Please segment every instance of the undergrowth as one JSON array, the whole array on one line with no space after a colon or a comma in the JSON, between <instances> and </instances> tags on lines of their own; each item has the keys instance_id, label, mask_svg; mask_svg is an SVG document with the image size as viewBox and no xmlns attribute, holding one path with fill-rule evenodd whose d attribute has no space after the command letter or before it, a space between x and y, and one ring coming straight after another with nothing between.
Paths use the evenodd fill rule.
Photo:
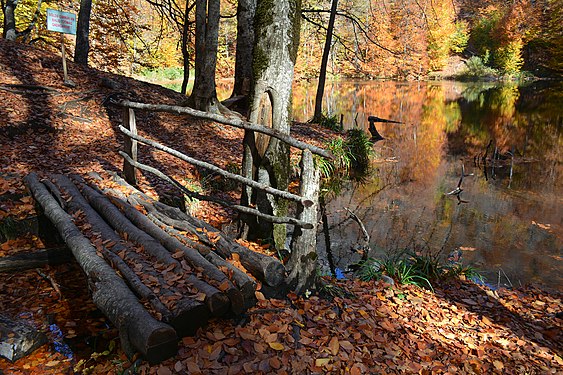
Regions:
<instances>
[{"instance_id":1,"label":"undergrowth","mask_svg":"<svg viewBox=\"0 0 563 375\"><path fill-rule=\"evenodd\" d=\"M412 284L427 289L433 290L432 283L444 281L454 278L460 278L483 282L483 277L475 267L456 263L452 263L442 262L438 256L430 255L422 255L410 252L406 252L395 256L390 256L381 260L377 260L373 258L369 258L359 263L359 268L356 275L362 281L378 280L385 276L389 277L399 284L404 285Z\"/></svg>"}]
</instances>

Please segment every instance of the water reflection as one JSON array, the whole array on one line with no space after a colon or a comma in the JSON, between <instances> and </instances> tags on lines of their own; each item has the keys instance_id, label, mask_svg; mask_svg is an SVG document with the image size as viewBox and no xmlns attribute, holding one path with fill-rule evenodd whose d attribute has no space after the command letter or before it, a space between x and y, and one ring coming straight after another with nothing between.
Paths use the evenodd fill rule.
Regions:
<instances>
[{"instance_id":1,"label":"water reflection","mask_svg":"<svg viewBox=\"0 0 563 375\"><path fill-rule=\"evenodd\" d=\"M379 156L371 182L362 186L351 186L329 205L330 221L333 227L332 239L337 263L342 267L360 258L350 250L361 234L357 224L348 219L344 207L348 207L360 217L368 229L375 254L406 248L447 253L458 248L462 249L464 260L485 269L489 283L497 284L500 271L502 284L539 281L561 289L563 271L561 155L563 119L563 88L561 84L535 83L526 87L511 85L442 83L344 82L329 84L325 99L326 109L335 114L343 113L345 126L368 128L367 117L371 115L402 122L402 124L378 124L378 131L386 138L374 146ZM315 85L303 83L294 87L294 117L304 122L313 114ZM465 172L461 195L445 195L457 187L463 164Z\"/></svg>"}]
</instances>

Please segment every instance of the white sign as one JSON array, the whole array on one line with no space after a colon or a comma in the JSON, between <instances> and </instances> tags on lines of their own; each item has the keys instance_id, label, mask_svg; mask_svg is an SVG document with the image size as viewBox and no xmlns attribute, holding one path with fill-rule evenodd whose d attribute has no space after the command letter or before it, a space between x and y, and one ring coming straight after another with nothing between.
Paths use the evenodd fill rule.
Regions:
<instances>
[{"instance_id":1,"label":"white sign","mask_svg":"<svg viewBox=\"0 0 563 375\"><path fill-rule=\"evenodd\" d=\"M52 31L68 34L76 35L76 15L72 13L65 12L59 11L52 9L47 9L47 30Z\"/></svg>"}]
</instances>

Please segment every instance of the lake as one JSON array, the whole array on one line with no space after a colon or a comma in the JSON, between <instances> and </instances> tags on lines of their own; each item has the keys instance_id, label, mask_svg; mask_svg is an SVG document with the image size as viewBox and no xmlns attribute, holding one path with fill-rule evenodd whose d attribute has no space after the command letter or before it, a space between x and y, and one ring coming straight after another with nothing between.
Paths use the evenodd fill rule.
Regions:
<instances>
[{"instance_id":1,"label":"lake","mask_svg":"<svg viewBox=\"0 0 563 375\"><path fill-rule=\"evenodd\" d=\"M343 114L345 128L359 127L368 130L367 116L371 115L400 122L401 124L377 123L377 129L385 139L374 144L376 159L370 179L364 184L351 184L327 205L331 230L331 244L337 265L341 270L361 258L352 248L360 241L362 234L358 224L349 218L346 207L355 213L365 225L370 237L371 257L380 257L407 249L421 252L447 254L461 249L463 264L472 264L482 270L487 282L493 286L508 285L518 286L530 282L539 282L561 290L563 274L562 219L563 197L562 175L563 83L538 81L522 86L511 84L440 82L418 82L412 83L339 81L327 83L324 101L325 111L337 115ZM294 85L294 118L299 121L307 121L313 114L316 83L303 81ZM465 175L460 186L461 194L446 195L458 187L463 166ZM325 259L324 238L319 236L320 257Z\"/></svg>"}]
</instances>

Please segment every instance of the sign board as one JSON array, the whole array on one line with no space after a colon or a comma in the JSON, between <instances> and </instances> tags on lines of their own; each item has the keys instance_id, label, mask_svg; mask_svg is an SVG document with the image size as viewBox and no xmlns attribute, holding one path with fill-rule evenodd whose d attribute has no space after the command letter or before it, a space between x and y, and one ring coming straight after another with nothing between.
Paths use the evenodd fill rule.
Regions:
<instances>
[{"instance_id":1,"label":"sign board","mask_svg":"<svg viewBox=\"0 0 563 375\"><path fill-rule=\"evenodd\" d=\"M53 31L61 33L70 34L76 35L76 15L72 13L65 12L59 11L52 9L47 9L47 28L49 31Z\"/></svg>"}]
</instances>

